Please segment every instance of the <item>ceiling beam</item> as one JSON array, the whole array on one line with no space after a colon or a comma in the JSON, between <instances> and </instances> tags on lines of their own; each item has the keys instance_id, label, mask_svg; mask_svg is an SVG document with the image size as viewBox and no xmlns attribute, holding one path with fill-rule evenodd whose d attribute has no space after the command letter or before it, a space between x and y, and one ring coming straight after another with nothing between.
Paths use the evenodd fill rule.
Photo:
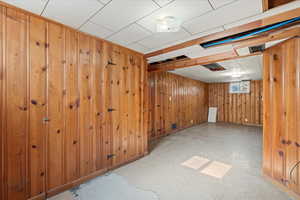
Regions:
<instances>
[{"instance_id":1,"label":"ceiling beam","mask_svg":"<svg viewBox=\"0 0 300 200\"><path fill-rule=\"evenodd\" d=\"M236 53L237 52L233 50L231 51L230 51L213 55L196 58L184 61L180 61L173 63L158 64L151 66L148 67L148 71L151 72L156 72L167 71L176 69L189 67L193 66L209 64L217 62L220 62L233 59L242 58L250 56L260 55L262 53L256 53L244 56L240 56Z\"/></svg>"},{"instance_id":2,"label":"ceiling beam","mask_svg":"<svg viewBox=\"0 0 300 200\"><path fill-rule=\"evenodd\" d=\"M269 10L269 0L262 0L262 7L264 12L268 10Z\"/></svg>"},{"instance_id":3,"label":"ceiling beam","mask_svg":"<svg viewBox=\"0 0 300 200\"><path fill-rule=\"evenodd\" d=\"M300 8L296 8L296 9L281 13L273 16L258 20L239 26L229 29L228 30L216 33L206 36L195 39L185 42L172 46L156 51L149 53L144 56L147 58L152 57L163 54L173 51L181 49L195 45L199 45L199 44L215 40L232 35L251 30L262 27L280 22L294 18L299 17L300 15Z\"/></svg>"},{"instance_id":4,"label":"ceiling beam","mask_svg":"<svg viewBox=\"0 0 300 200\"><path fill-rule=\"evenodd\" d=\"M254 46L265 44L265 43L283 39L286 39L298 36L300 36L300 27L294 27L296 28L292 28L285 30L283 30L267 34L268 35L259 36L234 43L232 44L234 49L236 49Z\"/></svg>"},{"instance_id":5,"label":"ceiling beam","mask_svg":"<svg viewBox=\"0 0 300 200\"><path fill-rule=\"evenodd\" d=\"M295 0L266 0L268 1L268 5L267 10L270 9L283 5L291 2Z\"/></svg>"},{"instance_id":6,"label":"ceiling beam","mask_svg":"<svg viewBox=\"0 0 300 200\"><path fill-rule=\"evenodd\" d=\"M237 49L253 46L264 44L268 42L300 36L300 27L294 27L296 28L292 28L275 32L270 33L266 35L256 37L233 43L233 46L234 50L222 53L192 59L180 61L175 61L167 63L161 63L153 65L149 65L148 70L150 72L154 72L165 71L194 66L214 63L232 59L242 58L244 57L256 55L260 54L261 53L252 54L244 56L239 56L236 52Z\"/></svg>"}]
</instances>

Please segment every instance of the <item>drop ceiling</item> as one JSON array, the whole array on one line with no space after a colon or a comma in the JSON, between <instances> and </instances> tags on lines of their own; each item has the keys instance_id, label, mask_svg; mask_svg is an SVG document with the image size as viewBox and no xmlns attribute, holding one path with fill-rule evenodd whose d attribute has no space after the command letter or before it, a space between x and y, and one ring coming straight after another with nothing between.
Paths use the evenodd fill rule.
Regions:
<instances>
[{"instance_id":1,"label":"drop ceiling","mask_svg":"<svg viewBox=\"0 0 300 200\"><path fill-rule=\"evenodd\" d=\"M29 11L98 37L102 38L143 53L147 53L190 40L229 29L233 27L296 8L300 6L300 0L297 0L285 5L267 11L263 13L262 4L262 0L2 0L2 1ZM257 57L251 57L233 61L227 61L221 64L228 70L221 72L212 72L200 66L196 66L177 70L173 73L179 74L187 77L208 82L222 82L232 80L229 74L232 69L239 70L244 73L246 79L261 79L261 57ZM148 58L148 62L154 62L182 55L194 58L225 52L232 49L231 45L206 49L204 49L198 45L189 47L150 58ZM172 33L157 33L155 30L156 20L167 16L173 16L181 20L182 23L180 31Z\"/></svg>"},{"instance_id":2,"label":"drop ceiling","mask_svg":"<svg viewBox=\"0 0 300 200\"><path fill-rule=\"evenodd\" d=\"M230 60L218 63L227 70L221 71L216 71L214 72L202 66L196 66L185 68L178 69L170 72L176 74L196 80L199 80L205 82L228 82L244 80L262 80L262 72L263 66L262 57L263 56L259 55L257 56L246 57L240 59ZM240 78L233 78L232 75L234 74L240 74L243 76Z\"/></svg>"},{"instance_id":3,"label":"drop ceiling","mask_svg":"<svg viewBox=\"0 0 300 200\"><path fill-rule=\"evenodd\" d=\"M214 31L218 31L226 29L226 25L255 16L262 13L262 0L165 0L1 0L5 2L59 22L85 32L108 40L119 44L143 53L147 53L152 51L172 44L177 42L189 40ZM182 21L181 31L174 33L156 33L156 20L166 16L174 16Z\"/></svg>"}]
</instances>

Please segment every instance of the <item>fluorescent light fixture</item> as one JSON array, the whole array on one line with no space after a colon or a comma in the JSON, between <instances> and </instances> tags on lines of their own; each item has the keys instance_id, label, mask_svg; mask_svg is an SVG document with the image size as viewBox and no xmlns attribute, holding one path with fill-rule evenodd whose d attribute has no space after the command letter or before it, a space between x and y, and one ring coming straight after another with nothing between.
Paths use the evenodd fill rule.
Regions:
<instances>
[{"instance_id":1,"label":"fluorescent light fixture","mask_svg":"<svg viewBox=\"0 0 300 200\"><path fill-rule=\"evenodd\" d=\"M172 16L168 16L161 19L157 20L157 32L178 32L180 30L181 22L180 20Z\"/></svg>"}]
</instances>

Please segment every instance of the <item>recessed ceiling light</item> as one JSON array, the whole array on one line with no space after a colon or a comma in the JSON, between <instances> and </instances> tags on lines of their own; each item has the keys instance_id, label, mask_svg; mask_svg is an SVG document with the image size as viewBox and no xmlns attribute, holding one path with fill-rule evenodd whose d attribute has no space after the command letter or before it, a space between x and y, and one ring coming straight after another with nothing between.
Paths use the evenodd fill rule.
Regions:
<instances>
[{"instance_id":1,"label":"recessed ceiling light","mask_svg":"<svg viewBox=\"0 0 300 200\"><path fill-rule=\"evenodd\" d=\"M178 32L180 30L181 22L180 20L172 16L167 16L161 19L157 20L157 32Z\"/></svg>"}]
</instances>

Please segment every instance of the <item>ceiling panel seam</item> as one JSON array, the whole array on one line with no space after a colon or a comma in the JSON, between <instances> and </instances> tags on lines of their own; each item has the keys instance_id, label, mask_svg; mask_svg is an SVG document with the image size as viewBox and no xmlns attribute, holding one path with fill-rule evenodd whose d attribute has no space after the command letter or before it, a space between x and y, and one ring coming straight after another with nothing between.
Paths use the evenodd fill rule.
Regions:
<instances>
[{"instance_id":1,"label":"ceiling panel seam","mask_svg":"<svg viewBox=\"0 0 300 200\"><path fill-rule=\"evenodd\" d=\"M210 0L208 0L208 2L214 11L216 8L214 8L214 7Z\"/></svg>"},{"instance_id":2,"label":"ceiling panel seam","mask_svg":"<svg viewBox=\"0 0 300 200\"><path fill-rule=\"evenodd\" d=\"M159 7L148 14L138 19L131 23L126 26L125 26L117 31L116 31L110 35L105 38L109 38L118 33L127 28L135 23L147 30L151 32L151 34L150 36L154 35L153 34L153 32L147 28L140 24L138 22L147 17L151 15L161 9L167 6L175 1L176 0L173 0L167 3L167 4L163 6L158 6L156 2L153 2ZM94 17L94 16L99 13L96 13L95 15L90 18L89 19L89 20ZM107 5L105 5L101 10L106 6ZM108 3L109 4L112 0ZM82 27L84 25L83 23ZM155 0L151 0L153 1Z\"/></svg>"},{"instance_id":3,"label":"ceiling panel seam","mask_svg":"<svg viewBox=\"0 0 300 200\"><path fill-rule=\"evenodd\" d=\"M40 16L42 16L48 5L50 1L51 0L48 0L45 5L42 11L41 10Z\"/></svg>"},{"instance_id":4,"label":"ceiling panel seam","mask_svg":"<svg viewBox=\"0 0 300 200\"><path fill-rule=\"evenodd\" d=\"M155 4L161 8L163 6L161 6L154 0L152 0Z\"/></svg>"},{"instance_id":5,"label":"ceiling panel seam","mask_svg":"<svg viewBox=\"0 0 300 200\"><path fill-rule=\"evenodd\" d=\"M224 7L234 3L240 0L235 0L237 1L234 1L230 3L224 5L218 8L214 9L213 9L202 14L189 19L183 22L183 25L189 21L191 21L197 18L207 15L207 14L218 10Z\"/></svg>"},{"instance_id":6,"label":"ceiling panel seam","mask_svg":"<svg viewBox=\"0 0 300 200\"><path fill-rule=\"evenodd\" d=\"M87 23L96 15L102 11L106 6L110 4L113 0L110 0L106 5L105 3L103 7L102 7L93 14L82 24L78 27L78 30L81 28ZM100 3L99 0L98 2Z\"/></svg>"},{"instance_id":7,"label":"ceiling panel seam","mask_svg":"<svg viewBox=\"0 0 300 200\"><path fill-rule=\"evenodd\" d=\"M155 12L161 9L161 7L158 8L154 10L148 14L142 17L127 25L115 32L108 36L107 38L111 37L116 34L127 28L132 25L136 23L137 24L139 23L137 22L151 15ZM139 25L148 30L147 28L139 24ZM154 32L150 31L152 34L153 36L153 33Z\"/></svg>"}]
</instances>

